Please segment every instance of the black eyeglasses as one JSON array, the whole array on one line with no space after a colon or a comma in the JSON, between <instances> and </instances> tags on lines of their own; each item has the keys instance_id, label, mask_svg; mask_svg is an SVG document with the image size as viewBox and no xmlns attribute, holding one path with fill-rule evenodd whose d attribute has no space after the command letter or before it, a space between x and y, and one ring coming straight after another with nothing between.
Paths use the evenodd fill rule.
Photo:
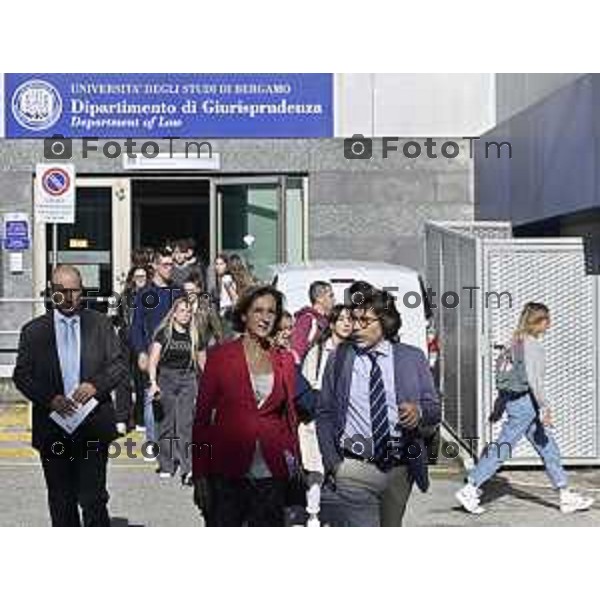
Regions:
<instances>
[{"instance_id":1,"label":"black eyeglasses","mask_svg":"<svg viewBox=\"0 0 600 600\"><path fill-rule=\"evenodd\" d=\"M365 329L375 322L379 321L381 320L377 317L373 318L363 317L365 316L358 317L352 316L351 319L353 323L357 323L361 329Z\"/></svg>"}]
</instances>

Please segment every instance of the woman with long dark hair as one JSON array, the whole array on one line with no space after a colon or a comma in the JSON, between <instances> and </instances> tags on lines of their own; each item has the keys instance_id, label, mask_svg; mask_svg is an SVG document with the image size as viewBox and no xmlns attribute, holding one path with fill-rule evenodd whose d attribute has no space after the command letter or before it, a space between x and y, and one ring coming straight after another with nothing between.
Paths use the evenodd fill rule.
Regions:
<instances>
[{"instance_id":1,"label":"woman with long dark hair","mask_svg":"<svg viewBox=\"0 0 600 600\"><path fill-rule=\"evenodd\" d=\"M284 309L279 326L273 337L273 345L283 350L291 351L291 340L294 324L294 319L292 314L288 311Z\"/></svg>"},{"instance_id":2,"label":"woman with long dark hair","mask_svg":"<svg viewBox=\"0 0 600 600\"><path fill-rule=\"evenodd\" d=\"M223 331L223 337L226 339L231 338L233 334L231 322L233 309L238 298L238 294L234 280L230 272L229 263L229 258L224 254L218 254L215 259L213 268L208 271L207 281L207 290L216 311L221 319Z\"/></svg>"},{"instance_id":3,"label":"woman with long dark hair","mask_svg":"<svg viewBox=\"0 0 600 600\"><path fill-rule=\"evenodd\" d=\"M242 258L236 254L232 254L229 258L229 273L230 273L234 283L234 292L235 294L234 305L237 300L240 297L245 293L245 291L256 284L247 267Z\"/></svg>"},{"instance_id":4,"label":"woman with long dark hair","mask_svg":"<svg viewBox=\"0 0 600 600\"><path fill-rule=\"evenodd\" d=\"M210 349L199 392L193 438L194 446L193 466L197 503L201 506L208 526L284 526L287 482L298 474L299 454L297 434L297 419L294 404L296 378L293 358L290 352L273 347L271 340L283 314L283 295L268 285L248 289L238 302L233 314L233 325L240 337Z\"/></svg>"},{"instance_id":5,"label":"woman with long dark hair","mask_svg":"<svg viewBox=\"0 0 600 600\"><path fill-rule=\"evenodd\" d=\"M212 269L209 269L207 280L207 290L210 295L216 309L222 318L226 313L231 310L237 299L234 282L229 270L229 258L224 254L218 254L215 259Z\"/></svg>"},{"instance_id":6,"label":"woman with long dark hair","mask_svg":"<svg viewBox=\"0 0 600 600\"><path fill-rule=\"evenodd\" d=\"M353 323L351 311L349 307L339 304L334 306L329 316L329 323L327 328L306 355L302 368L303 375L314 392L318 394L321 389L323 376L329 356L342 343L346 342L350 337L353 331ZM316 518L319 509L320 499L320 489L324 476L324 469L318 443L314 419L302 421L299 425L299 437L303 469L306 473L307 497L307 509L309 516L309 526L312 518Z\"/></svg>"},{"instance_id":7,"label":"woman with long dark hair","mask_svg":"<svg viewBox=\"0 0 600 600\"><path fill-rule=\"evenodd\" d=\"M320 337L308 352L303 363L302 372L311 385L313 389L320 390L324 371L327 360L331 352L341 343L349 339L353 330L353 323L350 309L342 304L336 304L333 308L328 318L328 326Z\"/></svg>"}]
</instances>

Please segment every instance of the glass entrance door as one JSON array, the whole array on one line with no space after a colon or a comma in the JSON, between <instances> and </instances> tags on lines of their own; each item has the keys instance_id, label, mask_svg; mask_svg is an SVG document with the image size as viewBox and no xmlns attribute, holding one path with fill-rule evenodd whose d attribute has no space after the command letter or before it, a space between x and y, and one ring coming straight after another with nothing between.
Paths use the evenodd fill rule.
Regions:
<instances>
[{"instance_id":1,"label":"glass entrance door","mask_svg":"<svg viewBox=\"0 0 600 600\"><path fill-rule=\"evenodd\" d=\"M216 181L216 212L217 238L216 251L229 255L236 254L240 255L250 267L253 275L260 280L266 280L268 273L268 265L281 262L298 263L306 259L306 210L303 191L302 178L270 177L224 179Z\"/></svg>"},{"instance_id":2,"label":"glass entrance door","mask_svg":"<svg viewBox=\"0 0 600 600\"><path fill-rule=\"evenodd\" d=\"M76 178L76 191L75 223L58 225L55 238L52 225L36 225L36 260L35 272L36 288L41 291L47 287L54 262L76 266L80 271L89 296L106 298L115 292L120 293L127 273L131 240L129 180ZM91 307L106 311L108 307L106 301L90 302Z\"/></svg>"}]
</instances>

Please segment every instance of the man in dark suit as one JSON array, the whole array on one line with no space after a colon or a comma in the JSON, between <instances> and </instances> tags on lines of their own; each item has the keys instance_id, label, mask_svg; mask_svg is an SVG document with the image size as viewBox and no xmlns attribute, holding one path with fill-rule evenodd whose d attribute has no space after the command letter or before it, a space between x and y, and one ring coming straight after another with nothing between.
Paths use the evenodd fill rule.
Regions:
<instances>
[{"instance_id":1,"label":"man in dark suit","mask_svg":"<svg viewBox=\"0 0 600 600\"><path fill-rule=\"evenodd\" d=\"M354 330L352 342L338 346L328 360L317 407L316 426L326 477L322 500L322 521L341 526L399 526L414 482L423 492L428 488L427 453L423 439L425 428L433 428L440 422L441 411L427 360L420 349L399 342L397 336L401 322L393 297L388 293L372 289L361 297L361 303L352 307Z\"/></svg>"},{"instance_id":2,"label":"man in dark suit","mask_svg":"<svg viewBox=\"0 0 600 600\"><path fill-rule=\"evenodd\" d=\"M106 471L109 443L116 438L115 413L110 393L127 374L127 364L122 347L106 315L81 307L82 281L78 270L70 266L58 266L52 274L52 297L53 309L26 324L22 329L13 379L17 387L33 404L32 444L39 451L47 486L50 515L53 526L77 526L81 524L79 510L81 505L84 526L110 526L110 521L107 508ZM71 436L49 417L53 410L63 416L68 416L94 397L99 403Z\"/></svg>"}]
</instances>

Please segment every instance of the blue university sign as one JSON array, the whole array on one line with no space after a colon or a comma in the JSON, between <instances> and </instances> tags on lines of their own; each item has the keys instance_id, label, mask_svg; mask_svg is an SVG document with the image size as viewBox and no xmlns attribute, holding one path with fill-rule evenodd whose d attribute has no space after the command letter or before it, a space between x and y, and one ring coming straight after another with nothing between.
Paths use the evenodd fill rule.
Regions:
<instances>
[{"instance_id":1,"label":"blue university sign","mask_svg":"<svg viewBox=\"0 0 600 600\"><path fill-rule=\"evenodd\" d=\"M4 250L20 251L29 249L30 245L29 218L26 213L5 213L3 220L4 225L2 233L3 243Z\"/></svg>"},{"instance_id":2,"label":"blue university sign","mask_svg":"<svg viewBox=\"0 0 600 600\"><path fill-rule=\"evenodd\" d=\"M5 74L5 136L11 138L49 137L58 134L68 137L126 138L131 137L234 138L290 138L331 137L333 133L333 74L261 73L257 74Z\"/></svg>"}]
</instances>

